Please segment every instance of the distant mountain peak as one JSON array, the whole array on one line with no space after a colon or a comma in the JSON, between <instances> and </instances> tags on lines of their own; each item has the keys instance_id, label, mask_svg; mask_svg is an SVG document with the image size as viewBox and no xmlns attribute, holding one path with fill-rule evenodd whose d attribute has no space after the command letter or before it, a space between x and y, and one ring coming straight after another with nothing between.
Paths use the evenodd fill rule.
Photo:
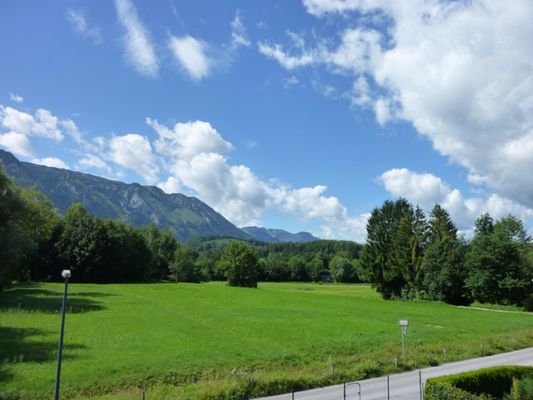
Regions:
<instances>
[{"instance_id":1,"label":"distant mountain peak","mask_svg":"<svg viewBox=\"0 0 533 400\"><path fill-rule=\"evenodd\" d=\"M294 242L298 243L315 241L320 239L315 237L311 234L307 232L299 232L295 234L286 231L281 229L272 229L253 226L241 228L243 231L256 240L265 242L269 243L290 242Z\"/></svg>"},{"instance_id":2,"label":"distant mountain peak","mask_svg":"<svg viewBox=\"0 0 533 400\"><path fill-rule=\"evenodd\" d=\"M160 227L170 229L178 239L184 241L196 236L225 236L245 239L249 239L249 236L199 199L181 194L166 194L160 188L153 186L144 186L137 183L128 184L78 172L19 161L10 153L0 149L0 161L4 166L8 174L14 178L18 185L25 187L35 186L49 198L57 209L63 214L72 203L82 203L89 213L101 218L118 219L136 226L145 226L153 222Z\"/></svg>"}]
</instances>

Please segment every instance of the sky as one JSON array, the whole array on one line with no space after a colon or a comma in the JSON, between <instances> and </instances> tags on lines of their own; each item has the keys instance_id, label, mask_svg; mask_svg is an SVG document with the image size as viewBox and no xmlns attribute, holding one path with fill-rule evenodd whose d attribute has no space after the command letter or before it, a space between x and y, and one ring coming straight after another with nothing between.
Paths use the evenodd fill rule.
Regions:
<instances>
[{"instance_id":1,"label":"sky","mask_svg":"<svg viewBox=\"0 0 533 400\"><path fill-rule=\"evenodd\" d=\"M533 2L529 0L498 1L488 0L290 0L195 1L177 0L52 1L4 0L0 4L0 146L24 161L84 172L120 181L156 185L166 192L197 196L239 227L253 225L312 233L319 237L364 241L369 213L388 199L405 198L429 211L437 202L447 209L462 234L470 236L475 219L486 211L496 219L511 214L520 217L531 232L533 214Z\"/></svg>"}]
</instances>

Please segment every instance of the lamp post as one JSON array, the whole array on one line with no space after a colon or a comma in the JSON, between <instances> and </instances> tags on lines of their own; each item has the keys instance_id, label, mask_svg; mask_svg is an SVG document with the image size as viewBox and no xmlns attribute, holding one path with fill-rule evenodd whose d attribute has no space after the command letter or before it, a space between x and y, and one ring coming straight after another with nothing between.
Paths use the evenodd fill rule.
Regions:
<instances>
[{"instance_id":1,"label":"lamp post","mask_svg":"<svg viewBox=\"0 0 533 400\"><path fill-rule=\"evenodd\" d=\"M55 393L54 400L59 400L60 376L61 371L62 353L64 333L65 318L66 310L67 298L68 282L71 276L71 270L63 270L61 275L65 280L64 293L62 305L61 315L61 319L60 336L58 348L57 368L56 372Z\"/></svg>"}]
</instances>

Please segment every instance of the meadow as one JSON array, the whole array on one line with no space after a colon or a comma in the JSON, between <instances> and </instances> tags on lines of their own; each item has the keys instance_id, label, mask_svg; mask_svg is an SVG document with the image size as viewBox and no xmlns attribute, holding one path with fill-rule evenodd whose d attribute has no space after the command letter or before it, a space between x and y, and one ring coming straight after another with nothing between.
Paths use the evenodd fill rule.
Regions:
<instances>
[{"instance_id":1,"label":"meadow","mask_svg":"<svg viewBox=\"0 0 533 400\"><path fill-rule=\"evenodd\" d=\"M140 399L141 388L146 388L146 399L236 399L352 380L492 353L533 346L533 313L501 312L456 307L439 302L421 302L384 301L367 285L337 285L261 283L258 289L228 287L222 283L194 284L70 284L61 389L63 399ZM46 283L15 287L0 293L0 399L51 399L53 392L63 284ZM401 336L397 322L402 317L410 320L404 359L395 360L401 353Z\"/></svg>"}]
</instances>

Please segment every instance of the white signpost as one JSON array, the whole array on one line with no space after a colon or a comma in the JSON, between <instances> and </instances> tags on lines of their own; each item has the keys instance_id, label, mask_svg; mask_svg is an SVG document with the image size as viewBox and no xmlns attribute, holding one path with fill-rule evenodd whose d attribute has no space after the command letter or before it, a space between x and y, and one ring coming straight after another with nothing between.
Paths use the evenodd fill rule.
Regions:
<instances>
[{"instance_id":1,"label":"white signpost","mask_svg":"<svg viewBox=\"0 0 533 400\"><path fill-rule=\"evenodd\" d=\"M405 354L405 336L407 333L407 329L409 325L409 321L406 319L400 319L398 322L399 325L402 333L402 359L404 358Z\"/></svg>"}]
</instances>

